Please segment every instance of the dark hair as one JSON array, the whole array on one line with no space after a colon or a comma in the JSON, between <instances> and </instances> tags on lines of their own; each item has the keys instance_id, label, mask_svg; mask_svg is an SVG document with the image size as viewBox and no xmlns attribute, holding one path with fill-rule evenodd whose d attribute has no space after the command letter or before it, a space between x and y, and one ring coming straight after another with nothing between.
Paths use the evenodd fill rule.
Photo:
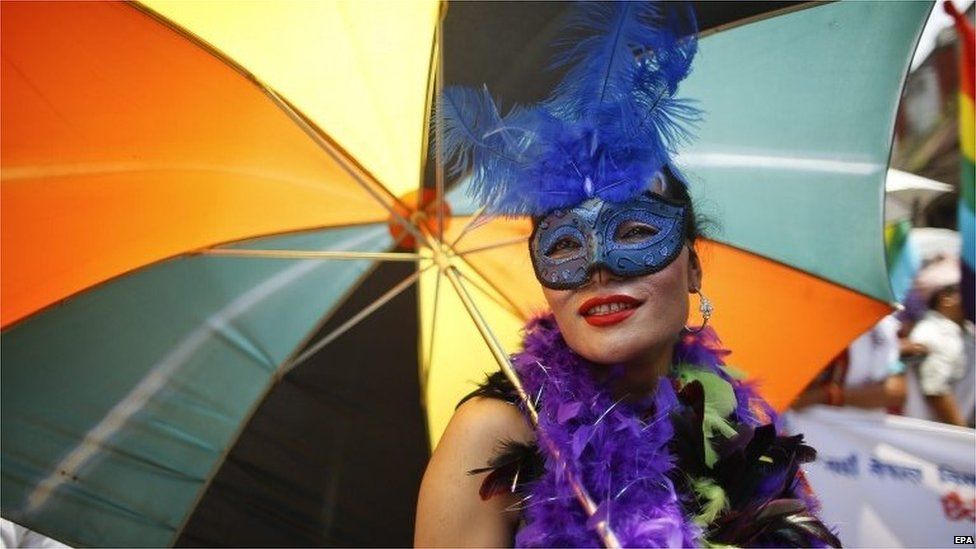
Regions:
<instances>
[{"instance_id":1,"label":"dark hair","mask_svg":"<svg viewBox=\"0 0 976 549\"><path fill-rule=\"evenodd\" d=\"M696 211L686 183L677 177L670 168L666 167L663 171L667 185L666 185L664 197L679 203L685 206L687 214L685 228L685 238L689 243L694 244L698 238L704 236L702 228L710 222L699 215Z\"/></svg>"}]
</instances>

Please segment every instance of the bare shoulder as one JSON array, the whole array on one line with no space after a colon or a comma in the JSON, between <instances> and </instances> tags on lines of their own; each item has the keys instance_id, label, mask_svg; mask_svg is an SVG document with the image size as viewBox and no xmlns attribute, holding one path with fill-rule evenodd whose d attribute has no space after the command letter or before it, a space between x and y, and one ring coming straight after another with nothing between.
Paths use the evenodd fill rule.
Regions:
<instances>
[{"instance_id":1,"label":"bare shoulder","mask_svg":"<svg viewBox=\"0 0 976 549\"><path fill-rule=\"evenodd\" d=\"M534 440L535 434L525 417L515 406L499 399L480 397L475 397L462 404L456 411L444 434L445 438L449 437L477 445L479 440L487 439L496 441L509 440L528 442Z\"/></svg>"},{"instance_id":2,"label":"bare shoulder","mask_svg":"<svg viewBox=\"0 0 976 549\"><path fill-rule=\"evenodd\" d=\"M482 397L476 397L462 404L456 411L441 438L431 458L430 468L436 467L444 469L444 473L456 480L463 476L480 482L480 478L474 478L467 474L469 470L485 467L498 450L501 444L506 441L529 442L534 441L535 433L521 412L514 406L501 400Z\"/></svg>"},{"instance_id":3,"label":"bare shoulder","mask_svg":"<svg viewBox=\"0 0 976 549\"><path fill-rule=\"evenodd\" d=\"M509 508L514 502L514 496L498 496L482 501L478 492L485 474L473 475L468 473L473 469L485 467L504 441L531 442L536 435L517 407L497 399L477 397L462 404L456 411L433 453L422 483L418 502L415 544L419 546L503 546L511 543L517 517Z\"/></svg>"}]
</instances>

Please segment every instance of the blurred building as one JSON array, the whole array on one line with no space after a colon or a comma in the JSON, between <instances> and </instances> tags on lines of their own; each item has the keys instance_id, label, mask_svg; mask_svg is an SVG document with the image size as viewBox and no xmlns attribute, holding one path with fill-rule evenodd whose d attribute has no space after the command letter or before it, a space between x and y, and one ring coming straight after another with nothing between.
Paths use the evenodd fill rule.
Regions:
<instances>
[{"instance_id":1,"label":"blurred building","mask_svg":"<svg viewBox=\"0 0 976 549\"><path fill-rule=\"evenodd\" d=\"M958 191L960 182L959 118L957 97L959 86L957 51L959 40L954 27L948 26L938 34L935 47L925 60L910 73L896 119L892 167L950 184ZM914 216L915 226L929 226L955 229L958 203L958 192L939 196ZM970 4L965 16L973 23L976 4ZM941 10L941 5L936 5L934 9Z\"/></svg>"}]
</instances>

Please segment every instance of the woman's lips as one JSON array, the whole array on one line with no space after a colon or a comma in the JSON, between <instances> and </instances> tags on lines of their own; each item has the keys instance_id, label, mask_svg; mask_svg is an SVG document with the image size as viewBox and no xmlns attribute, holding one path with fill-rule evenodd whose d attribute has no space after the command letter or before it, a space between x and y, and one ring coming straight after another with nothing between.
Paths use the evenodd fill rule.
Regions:
<instances>
[{"instance_id":1,"label":"woman's lips","mask_svg":"<svg viewBox=\"0 0 976 549\"><path fill-rule=\"evenodd\" d=\"M627 295L620 294L616 295L604 296L589 299L580 306L578 312L588 324L595 326L607 326L619 323L631 316L642 301Z\"/></svg>"}]
</instances>

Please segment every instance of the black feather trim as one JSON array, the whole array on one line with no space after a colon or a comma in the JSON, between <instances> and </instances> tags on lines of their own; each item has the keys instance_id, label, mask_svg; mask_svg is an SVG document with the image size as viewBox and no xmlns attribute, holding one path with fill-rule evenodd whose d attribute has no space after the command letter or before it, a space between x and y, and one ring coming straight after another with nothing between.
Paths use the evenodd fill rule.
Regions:
<instances>
[{"instance_id":1,"label":"black feather trim","mask_svg":"<svg viewBox=\"0 0 976 549\"><path fill-rule=\"evenodd\" d=\"M487 376L484 382L476 389L464 397L459 401L458 406L475 397L480 397L491 398L504 401L514 405L519 405L519 397L515 388L505 375L500 370Z\"/></svg>"},{"instance_id":2,"label":"black feather trim","mask_svg":"<svg viewBox=\"0 0 976 549\"><path fill-rule=\"evenodd\" d=\"M487 500L497 495L507 493L519 493L529 483L539 478L544 471L544 461L535 443L525 443L513 441L504 441L499 451L489 462L489 466L468 471L469 476L488 472L478 492L482 500Z\"/></svg>"}]
</instances>

